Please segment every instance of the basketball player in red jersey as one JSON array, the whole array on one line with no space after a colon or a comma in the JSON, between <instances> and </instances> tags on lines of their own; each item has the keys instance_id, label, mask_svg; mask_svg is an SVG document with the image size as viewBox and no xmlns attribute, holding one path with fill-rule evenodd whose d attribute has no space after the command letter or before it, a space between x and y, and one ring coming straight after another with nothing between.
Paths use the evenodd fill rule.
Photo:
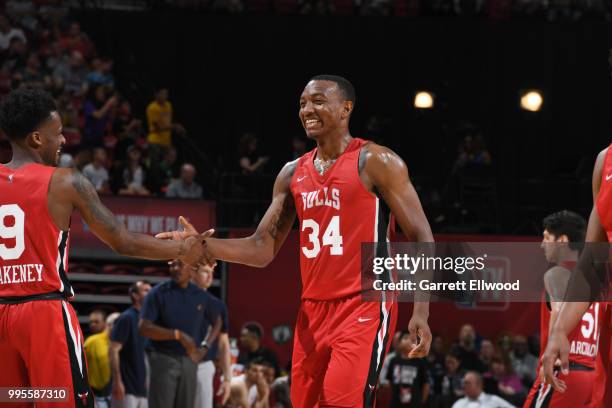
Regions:
<instances>
[{"instance_id":1,"label":"basketball player in red jersey","mask_svg":"<svg viewBox=\"0 0 612 408\"><path fill-rule=\"evenodd\" d=\"M10 162L0 167L0 387L60 387L66 390L67 402L37 402L36 407L94 407L93 395L89 387L83 350L83 338L75 312L67 300L75 294L67 277L70 217L74 209L78 210L89 227L97 236L116 251L124 255L150 259L171 259L179 257L188 263L196 264L202 259L203 249L199 237L188 241L161 241L149 236L130 233L100 201L94 186L77 170L56 167L65 138L62 134L62 123L53 99L43 91L23 89L12 92L0 109L0 126L10 141L13 154ZM10 403L11 407L33 406L31 403ZM169 330L169 339L174 339L174 333Z\"/></svg>"},{"instance_id":2,"label":"basketball player in red jersey","mask_svg":"<svg viewBox=\"0 0 612 408\"><path fill-rule=\"evenodd\" d=\"M548 262L555 265L544 274L545 291L541 305L541 323L540 338L541 350L545 350L551 325L556 319L563 302L571 272L577 261L581 244L584 240L586 222L582 216L569 211L560 211L546 217L543 221L544 228L542 245ZM565 393L555 392L551 385L545 383L540 376L535 380L523 408L588 407L591 400L594 377L595 358L597 351L597 338L601 312L600 303L593 303L582 318L582 324L574 329L569 335L570 347L570 373L563 379L571 392Z\"/></svg>"},{"instance_id":3,"label":"basketball player in red jersey","mask_svg":"<svg viewBox=\"0 0 612 408\"><path fill-rule=\"evenodd\" d=\"M322 75L313 78L306 86L300 98L299 116L308 137L316 141L317 147L297 160L287 163L279 173L274 186L272 202L253 235L242 239L206 239L207 250L212 258L260 267L268 265L276 255L290 230L297 213L300 223L300 261L303 289L295 333L292 366L291 399L295 408L330 407L373 407L378 375L395 328L397 304L391 301L361 302L361 242L386 242L389 224L383 203L387 205L407 237L418 242L433 242L433 236L402 159L388 148L350 136L349 122L355 103L355 90L348 80L338 76ZM409 328L414 345L412 357L427 356L431 340L431 334L427 323L429 307L427 302L416 302ZM171 232L158 235L163 238L180 238L196 232L192 226L186 225L186 233Z\"/></svg>"},{"instance_id":4,"label":"basketball player in red jersey","mask_svg":"<svg viewBox=\"0 0 612 408\"><path fill-rule=\"evenodd\" d=\"M568 389L564 380L554 374L554 366L559 358L562 373L567 374L570 368L569 363L570 345L568 339L568 335L578 324L591 305L590 302L573 302L564 302L550 332L549 340L542 359L543 372L546 383L551 384L556 391L564 392ZM612 149L606 147L597 157L594 168L592 182L593 200L594 204L589 218L585 241L594 243L612 241L612 165ZM591 403L592 408L612 407L612 314L610 309L611 303L600 303L600 312L604 313L599 335L598 355L596 361L596 370Z\"/></svg>"}]
</instances>

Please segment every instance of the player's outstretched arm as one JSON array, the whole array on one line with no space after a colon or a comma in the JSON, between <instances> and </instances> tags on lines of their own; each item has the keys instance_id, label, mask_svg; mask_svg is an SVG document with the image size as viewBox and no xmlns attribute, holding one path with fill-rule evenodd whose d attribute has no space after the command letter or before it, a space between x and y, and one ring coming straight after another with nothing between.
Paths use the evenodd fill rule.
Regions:
<instances>
[{"instance_id":1,"label":"player's outstretched arm","mask_svg":"<svg viewBox=\"0 0 612 408\"><path fill-rule=\"evenodd\" d=\"M51 203L62 203L61 208L69 209L67 216L62 218L68 219L73 208L77 209L94 234L119 254L141 258L159 260L180 259L189 264L195 264L204 257L203 236L192 237L185 241L163 241L147 235L129 232L122 223L117 220L110 210L103 205L93 185L78 170L70 169L57 169L53 176L49 193ZM52 212L62 211L53 207Z\"/></svg>"},{"instance_id":2,"label":"player's outstretched arm","mask_svg":"<svg viewBox=\"0 0 612 408\"><path fill-rule=\"evenodd\" d=\"M552 325L547 346L542 358L543 375L546 383L551 384L557 391L564 392L566 388L564 381L554 376L554 366L557 360L561 361L562 372L569 373L569 348L568 335L578 324L590 306L589 302L573 302L563 302L555 321L551 319ZM586 242L607 242L607 237L600 221L595 203L600 189L603 168L608 149L604 149L597 157L594 168L592 180L593 202L594 204L589 219L586 235ZM584 257L592 255L587 246L578 263L580 269L580 264L584 261Z\"/></svg>"},{"instance_id":3,"label":"player's outstretched arm","mask_svg":"<svg viewBox=\"0 0 612 408\"><path fill-rule=\"evenodd\" d=\"M381 196L392 212L405 235L410 239L417 242L434 243L434 238L415 189L410 181L406 164L398 155L388 148L371 143L364 147L360 159L360 173L367 183L371 183L375 189ZM415 344L417 333L420 339L418 346L412 350L411 357L424 357L428 355L431 342L431 333L427 323L429 312L429 302L426 294L417 292L414 305L413 316L408 326Z\"/></svg>"},{"instance_id":4,"label":"player's outstretched arm","mask_svg":"<svg viewBox=\"0 0 612 408\"><path fill-rule=\"evenodd\" d=\"M235 239L222 239L210 238L206 239L206 248L209 255L215 259L258 267L265 267L273 260L286 238L294 222L296 213L294 200L290 190L290 183L297 164L297 160L286 164L277 176L274 186L272 201L253 235L245 238ZM181 218L181 223L186 230L183 232L175 231L156 234L156 238L167 239L182 239L197 233L196 228Z\"/></svg>"}]
</instances>

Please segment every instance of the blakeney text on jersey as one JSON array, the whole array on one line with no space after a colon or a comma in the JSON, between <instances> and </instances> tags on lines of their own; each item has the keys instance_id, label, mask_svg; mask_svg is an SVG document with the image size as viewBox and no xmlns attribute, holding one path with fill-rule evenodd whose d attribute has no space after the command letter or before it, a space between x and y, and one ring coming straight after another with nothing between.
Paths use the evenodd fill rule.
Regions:
<instances>
[{"instance_id":1,"label":"blakeney text on jersey","mask_svg":"<svg viewBox=\"0 0 612 408\"><path fill-rule=\"evenodd\" d=\"M1 267L0 274L0 284L12 284L34 282L41 282L42 280L43 264L24 264L20 265L5 265Z\"/></svg>"}]
</instances>

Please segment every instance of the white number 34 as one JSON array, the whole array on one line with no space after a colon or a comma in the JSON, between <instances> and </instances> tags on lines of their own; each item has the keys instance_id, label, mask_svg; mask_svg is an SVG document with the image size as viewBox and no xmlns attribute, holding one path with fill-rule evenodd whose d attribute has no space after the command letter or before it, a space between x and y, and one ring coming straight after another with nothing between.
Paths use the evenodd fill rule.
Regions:
<instances>
[{"instance_id":1,"label":"white number 34","mask_svg":"<svg viewBox=\"0 0 612 408\"><path fill-rule=\"evenodd\" d=\"M9 204L7 205L0 205L0 238L5 239L15 239L15 245L10 248L4 243L0 243L0 258L6 260L12 260L17 259L21 256L25 249L24 231L25 223L25 213L17 204ZM14 221L13 225L9 227L5 224L8 217L12 217Z\"/></svg>"},{"instance_id":2,"label":"white number 34","mask_svg":"<svg viewBox=\"0 0 612 408\"><path fill-rule=\"evenodd\" d=\"M333 216L323 234L322 239L322 246L330 245L330 255L343 255L343 250L342 246L343 240L342 236L340 233L340 216ZM321 249L321 244L319 237L320 228L318 223L311 219L305 219L302 223L302 231L309 229L310 231L308 236L309 240L312 245L311 249L306 246L301 248L304 255L308 258L313 258L317 256Z\"/></svg>"}]
</instances>

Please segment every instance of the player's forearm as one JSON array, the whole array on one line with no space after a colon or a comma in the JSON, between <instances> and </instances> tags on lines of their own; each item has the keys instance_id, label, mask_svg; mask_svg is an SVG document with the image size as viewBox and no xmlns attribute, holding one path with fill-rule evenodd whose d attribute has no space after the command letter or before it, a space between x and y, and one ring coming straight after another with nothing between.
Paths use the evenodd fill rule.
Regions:
<instances>
[{"instance_id":1,"label":"player's forearm","mask_svg":"<svg viewBox=\"0 0 612 408\"><path fill-rule=\"evenodd\" d=\"M256 235L250 237L237 239L222 239L208 238L206 241L208 250L213 258L220 260L234 263L238 263L255 267L264 267L268 265L274 257L273 242L267 242L263 239L258 239Z\"/></svg>"},{"instance_id":2,"label":"player's forearm","mask_svg":"<svg viewBox=\"0 0 612 408\"><path fill-rule=\"evenodd\" d=\"M584 314L588 309L591 303L587 302L564 302L553 325L552 331L561 333L567 336L578 324L581 320Z\"/></svg>"},{"instance_id":3,"label":"player's forearm","mask_svg":"<svg viewBox=\"0 0 612 408\"><path fill-rule=\"evenodd\" d=\"M425 320L427 320L429 316L429 302L427 301L415 301L414 304L413 312L413 316L417 316L422 318Z\"/></svg>"},{"instance_id":4,"label":"player's forearm","mask_svg":"<svg viewBox=\"0 0 612 408\"><path fill-rule=\"evenodd\" d=\"M109 243L113 250L122 255L145 259L158 260L168 260L177 259L184 255L185 251L185 246L184 241L160 240L148 235L133 233L126 231L119 232L117 239Z\"/></svg>"}]
</instances>

